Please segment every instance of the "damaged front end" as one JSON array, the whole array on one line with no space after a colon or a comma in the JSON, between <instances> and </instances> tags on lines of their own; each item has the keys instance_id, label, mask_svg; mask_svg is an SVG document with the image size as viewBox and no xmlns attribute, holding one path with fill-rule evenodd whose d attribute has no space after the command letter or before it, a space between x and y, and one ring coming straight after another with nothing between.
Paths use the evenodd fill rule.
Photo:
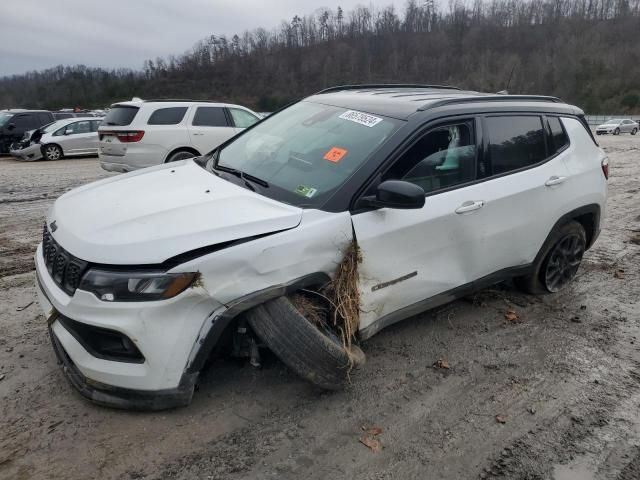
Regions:
<instances>
[{"instance_id":1,"label":"damaged front end","mask_svg":"<svg viewBox=\"0 0 640 480\"><path fill-rule=\"evenodd\" d=\"M41 149L40 140L43 134L40 129L37 129L25 132L24 136L18 141L13 143L10 148L10 153L15 159L26 161L34 161L42 159L43 157Z\"/></svg>"}]
</instances>

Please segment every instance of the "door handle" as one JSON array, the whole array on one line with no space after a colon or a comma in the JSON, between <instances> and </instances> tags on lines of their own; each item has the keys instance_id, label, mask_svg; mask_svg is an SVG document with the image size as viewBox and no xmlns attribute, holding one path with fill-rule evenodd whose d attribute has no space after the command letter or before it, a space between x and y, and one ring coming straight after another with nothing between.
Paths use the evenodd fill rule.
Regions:
<instances>
[{"instance_id":1,"label":"door handle","mask_svg":"<svg viewBox=\"0 0 640 480\"><path fill-rule=\"evenodd\" d=\"M196 132L192 134L195 136L202 136L205 134L201 132Z\"/></svg>"},{"instance_id":2,"label":"door handle","mask_svg":"<svg viewBox=\"0 0 640 480\"><path fill-rule=\"evenodd\" d=\"M462 214L472 212L478 210L484 206L484 201L466 201L459 207L455 211L456 214Z\"/></svg>"},{"instance_id":3,"label":"door handle","mask_svg":"<svg viewBox=\"0 0 640 480\"><path fill-rule=\"evenodd\" d=\"M552 186L562 184L566 179L566 177L562 176L552 176L545 182L545 186Z\"/></svg>"}]
</instances>

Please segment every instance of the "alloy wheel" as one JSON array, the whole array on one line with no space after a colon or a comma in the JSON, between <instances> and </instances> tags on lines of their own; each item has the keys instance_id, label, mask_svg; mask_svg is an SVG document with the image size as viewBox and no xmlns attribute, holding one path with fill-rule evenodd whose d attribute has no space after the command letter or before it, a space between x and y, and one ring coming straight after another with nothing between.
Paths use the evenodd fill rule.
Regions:
<instances>
[{"instance_id":1,"label":"alloy wheel","mask_svg":"<svg viewBox=\"0 0 640 480\"><path fill-rule=\"evenodd\" d=\"M585 250L585 245L584 238L576 234L572 234L565 237L558 242L550 254L545 270L545 285L548 290L553 293L562 289L576 275Z\"/></svg>"},{"instance_id":2,"label":"alloy wheel","mask_svg":"<svg viewBox=\"0 0 640 480\"><path fill-rule=\"evenodd\" d=\"M48 160L56 160L60 159L61 155L61 153L59 148L55 146L48 146L45 151L45 155Z\"/></svg>"}]
</instances>

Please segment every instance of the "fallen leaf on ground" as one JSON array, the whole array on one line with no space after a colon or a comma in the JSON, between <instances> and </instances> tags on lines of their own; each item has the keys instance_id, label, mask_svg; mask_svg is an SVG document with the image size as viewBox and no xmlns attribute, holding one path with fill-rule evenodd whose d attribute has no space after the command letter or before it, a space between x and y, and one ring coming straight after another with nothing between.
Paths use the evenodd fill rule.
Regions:
<instances>
[{"instance_id":1,"label":"fallen leaf on ground","mask_svg":"<svg viewBox=\"0 0 640 480\"><path fill-rule=\"evenodd\" d=\"M520 318L517 313L513 310L510 310L505 313L505 319L509 321L514 322L518 320Z\"/></svg>"},{"instance_id":2,"label":"fallen leaf on ground","mask_svg":"<svg viewBox=\"0 0 640 480\"><path fill-rule=\"evenodd\" d=\"M450 369L450 366L446 359L438 359L433 365L434 367L444 369Z\"/></svg>"},{"instance_id":3,"label":"fallen leaf on ground","mask_svg":"<svg viewBox=\"0 0 640 480\"><path fill-rule=\"evenodd\" d=\"M380 441L372 437L366 435L359 438L359 442L366 446L367 447L375 453L381 452L380 451L382 447Z\"/></svg>"},{"instance_id":4,"label":"fallen leaf on ground","mask_svg":"<svg viewBox=\"0 0 640 480\"><path fill-rule=\"evenodd\" d=\"M624 270L622 269L617 269L614 273L614 277L618 279L623 279L624 277Z\"/></svg>"},{"instance_id":5,"label":"fallen leaf on ground","mask_svg":"<svg viewBox=\"0 0 640 480\"><path fill-rule=\"evenodd\" d=\"M506 422L506 418L504 416L500 415L496 415L496 417L495 418L498 423L505 424Z\"/></svg>"}]
</instances>

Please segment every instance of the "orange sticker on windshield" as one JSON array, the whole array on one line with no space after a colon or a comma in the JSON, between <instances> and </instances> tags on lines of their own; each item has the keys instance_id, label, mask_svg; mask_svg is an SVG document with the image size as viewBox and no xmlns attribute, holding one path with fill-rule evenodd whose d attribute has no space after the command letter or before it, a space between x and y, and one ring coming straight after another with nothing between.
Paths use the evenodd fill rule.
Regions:
<instances>
[{"instance_id":1,"label":"orange sticker on windshield","mask_svg":"<svg viewBox=\"0 0 640 480\"><path fill-rule=\"evenodd\" d=\"M341 148L337 147L333 147L322 157L326 160L336 163L340 161L348 152L348 150Z\"/></svg>"}]
</instances>

